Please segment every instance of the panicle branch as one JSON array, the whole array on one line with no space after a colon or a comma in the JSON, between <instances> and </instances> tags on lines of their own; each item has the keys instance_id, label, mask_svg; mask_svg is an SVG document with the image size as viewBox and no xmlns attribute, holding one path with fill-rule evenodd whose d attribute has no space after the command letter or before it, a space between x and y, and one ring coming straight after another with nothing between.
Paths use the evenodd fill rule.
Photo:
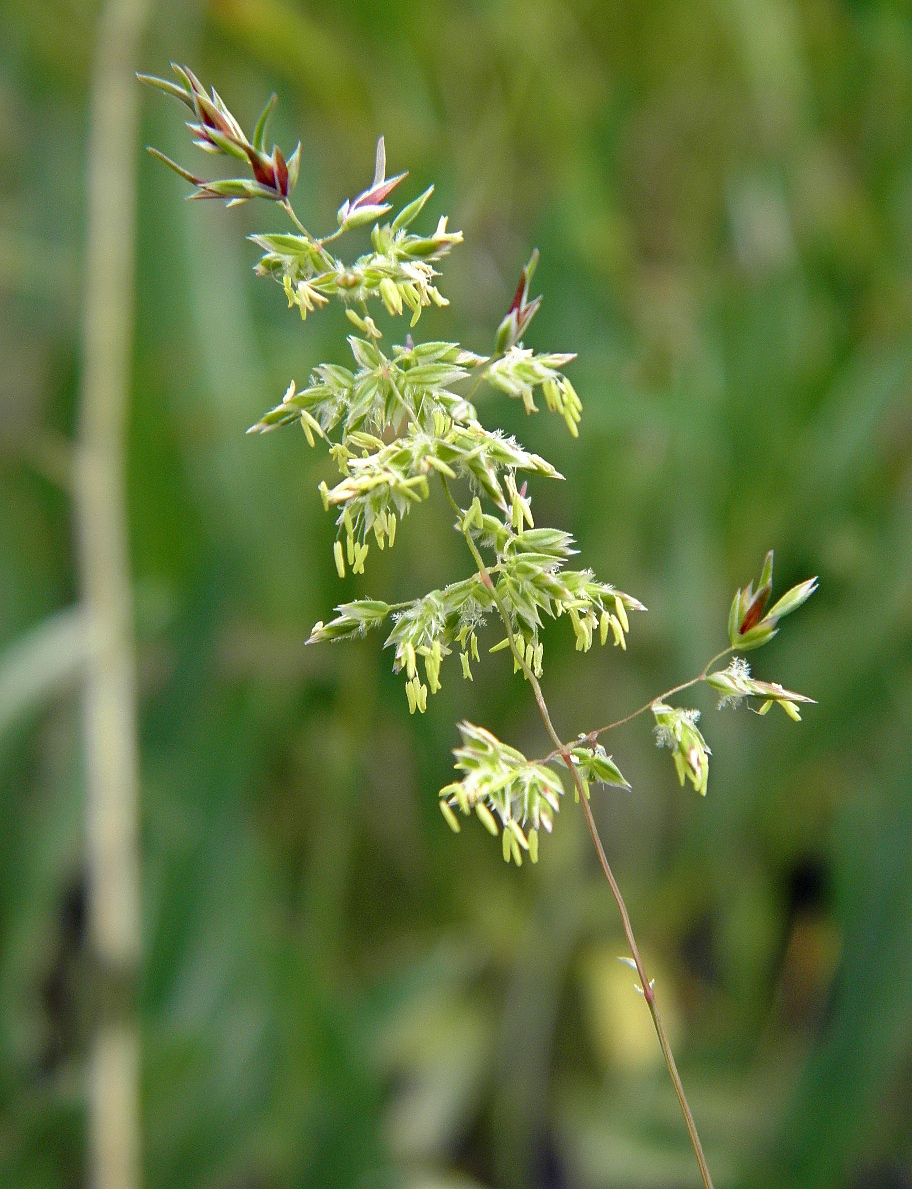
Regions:
<instances>
[{"instance_id":1,"label":"panicle branch","mask_svg":"<svg viewBox=\"0 0 912 1189\"><path fill-rule=\"evenodd\" d=\"M298 422L311 448L322 441L341 475L336 484L319 483L322 505L337 518L333 557L340 578L363 574L371 545L393 548L399 525L414 505L428 499L438 479L477 569L471 576L397 605L366 597L337 605L335 619L315 624L307 643L352 639L391 622L385 645L393 650L393 671L404 674L409 712L425 712L428 696L440 690L443 661L455 651L467 681L480 660L479 635L493 613L507 634L488 651L507 650L532 691L554 749L543 761L530 760L479 725L460 723L461 744L454 752L459 777L441 790L438 803L447 822L458 833L461 817L473 816L500 838L506 862L537 861L539 831L550 832L564 792L560 772L569 772L618 910L707 1189L711 1180L656 1003L653 983L646 976L620 890L607 863L588 801L592 783L627 790L631 787L597 737L651 710L657 744L670 750L679 781L706 795L711 751L697 725L699 712L671 705L668 698L704 681L721 695L720 707L758 699L761 716L775 703L794 721L811 698L753 678L744 659L735 655L724 669L709 670L726 655L759 647L777 634L779 621L803 604L816 589L816 578L793 587L767 611L772 588L773 553L767 555L758 581L736 591L728 622L729 645L698 675L616 722L561 744L538 681L543 672L545 620L568 618L578 651L587 652L597 639L625 650L631 612L647 610L639 600L598 579L590 569L569 569L566 562L576 553L572 536L560 529L535 525L527 482L519 476L563 478L550 463L502 432L483 427L475 403L483 384L521 401L527 413L537 412L536 392L576 438L583 405L564 369L576 358L572 353L538 353L523 341L542 299L529 297L537 250L522 270L514 296L485 356L448 341L402 342L383 349L378 321L408 315L413 329L428 306L446 307L435 266L464 238L440 216L432 232L411 231L433 194L432 186L381 223L394 207L389 198L408 173L387 177L386 141L378 139L371 183L338 209L336 230L319 238L310 232L289 203L300 169L301 145L286 159L276 146L267 154L264 139L275 96L266 105L249 139L214 88L209 95L189 68L173 66L178 83L143 75L139 78L187 106L195 146L242 163L251 176L205 181L153 149L149 150L196 187L190 198L223 198L229 207L259 197L280 204L296 230L257 233L250 237L261 253L255 272L277 282L302 319L337 300L357 332L348 338L354 365L316 364L302 389L292 380L281 401L249 429L261 433ZM347 262L329 248L347 232L370 225L370 249ZM462 507L450 492L449 481L461 481L469 496Z\"/></svg>"},{"instance_id":2,"label":"panicle branch","mask_svg":"<svg viewBox=\"0 0 912 1189\"><path fill-rule=\"evenodd\" d=\"M431 186L383 222L393 209L391 197L408 172L387 176L386 141L378 139L371 184L339 207L336 231L321 238L310 233L288 202L298 175L301 146L287 160L276 146L267 154L264 142L275 95L267 103L250 138L214 88L208 95L191 70L174 65L178 83L143 75L140 79L182 102L192 114L188 124L197 148L245 163L252 177L207 181L162 158L197 188L191 198L223 198L231 205L257 197L280 203L296 228L251 235L261 253L255 272L276 281L303 318L338 300L357 332L348 337L353 366L317 363L301 389L292 380L282 400L248 431L261 433L299 422L310 447L323 441L341 476L318 486L323 506L335 515L337 531L332 553L339 576L365 574L370 548L394 547L398 527L414 505L430 498L435 478L464 482L470 497L465 507L453 502L457 525L472 550L479 572L394 608L379 600L361 599L339 605L335 619L314 626L309 643L353 637L393 619L385 644L393 650L393 669L405 674L409 710L421 712L440 687L443 661L458 651L463 679L471 680L480 657L479 634L493 612L507 632L489 651L510 650L515 671L536 685L544 670L544 621L567 617L579 652L589 651L596 639L626 650L630 612L646 610L642 603L586 570L569 569L566 562L576 552L570 534L534 523L531 497L522 474L560 480L555 467L499 430L484 428L475 403L482 384L518 399L529 414L537 411L536 391L576 437L583 405L565 371L574 353L540 353L523 343L542 298L529 294L539 252L525 264L506 314L496 329L491 354L480 354L449 341L406 342L382 348L383 334L369 307L393 320L407 313L414 328L425 308L448 304L437 286L437 265L463 238L441 215L429 234L411 230L434 194ZM808 697L751 677L745 661L736 656L725 669L708 672L649 703L621 722L651 710L657 743L670 749L679 780L706 794L710 753L693 710L676 708L665 699L703 680L720 694L720 706L759 700L760 715L776 703L795 721ZM816 578L792 588L767 611L772 586L773 552L768 553L758 580L735 592L727 628L731 652L757 648L777 634L779 621L799 607L816 590ZM583 787L606 776L608 762L596 741L609 725L581 737L589 743L562 746L544 762L575 763ZM370 250L346 262L329 247L344 233L370 225ZM490 802L449 787L444 806L461 808ZM628 787L619 772L606 782ZM457 754L464 769L468 742Z\"/></svg>"}]
</instances>

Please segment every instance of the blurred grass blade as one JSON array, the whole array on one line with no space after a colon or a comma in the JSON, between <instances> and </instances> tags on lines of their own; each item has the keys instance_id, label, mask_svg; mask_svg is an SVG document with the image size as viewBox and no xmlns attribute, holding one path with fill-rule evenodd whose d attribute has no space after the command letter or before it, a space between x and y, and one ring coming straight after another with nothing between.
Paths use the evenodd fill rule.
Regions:
<instances>
[{"instance_id":1,"label":"blurred grass blade","mask_svg":"<svg viewBox=\"0 0 912 1189\"><path fill-rule=\"evenodd\" d=\"M72 607L51 615L24 636L13 642L0 658L0 737L24 716L76 681L87 656L89 644L88 617L82 608Z\"/></svg>"}]
</instances>

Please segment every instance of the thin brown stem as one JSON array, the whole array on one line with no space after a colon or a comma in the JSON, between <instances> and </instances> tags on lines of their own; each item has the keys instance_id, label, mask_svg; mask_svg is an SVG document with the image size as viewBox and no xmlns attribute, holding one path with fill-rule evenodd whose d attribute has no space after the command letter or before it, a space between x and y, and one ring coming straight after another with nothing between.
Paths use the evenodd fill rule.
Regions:
<instances>
[{"instance_id":1,"label":"thin brown stem","mask_svg":"<svg viewBox=\"0 0 912 1189\"><path fill-rule=\"evenodd\" d=\"M281 205L295 226L302 234L307 239L316 245L320 247L320 241L314 238L298 218L289 200L287 198L282 201Z\"/></svg>"},{"instance_id":2,"label":"thin brown stem","mask_svg":"<svg viewBox=\"0 0 912 1189\"><path fill-rule=\"evenodd\" d=\"M694 1152L697 1160L705 1189L713 1189L712 1181L694 1119L687 1099L657 1002L653 985L647 977L644 965L636 942L629 916L622 894L606 857L588 799L582 792L578 772L571 766L572 773L591 837L597 853L600 865L611 890L621 917L623 930L641 981L640 986L651 1016L669 1074L671 1078Z\"/></svg>"},{"instance_id":3,"label":"thin brown stem","mask_svg":"<svg viewBox=\"0 0 912 1189\"><path fill-rule=\"evenodd\" d=\"M627 724L652 708L655 704L695 686L706 679L712 666L724 657L734 651L732 647L727 647L709 660L699 675L687 681L668 689L625 716L584 735L587 741L595 741L600 735ZM546 763L558 759L563 754L564 744L539 762Z\"/></svg>"},{"instance_id":4,"label":"thin brown stem","mask_svg":"<svg viewBox=\"0 0 912 1189\"><path fill-rule=\"evenodd\" d=\"M470 532L464 525L464 515L453 497L446 480L441 476L446 498L457 515L459 527L485 584L490 590L506 631L515 660L530 684L545 728L555 747L554 758L561 758L571 774L601 868L608 883L619 912L625 937L640 979L640 984L678 1101L699 1167L704 1189L714 1189L695 1122L687 1100L656 998L652 982L648 977L636 940L624 898L605 854L588 799L568 745L563 743L554 727L539 681L525 659L523 651L517 646L508 613L497 593L487 568ZM710 667L724 652L710 661L700 676L668 692L667 696L687 688L704 678ZM628 721L653 705L649 703L623 721Z\"/></svg>"}]
</instances>

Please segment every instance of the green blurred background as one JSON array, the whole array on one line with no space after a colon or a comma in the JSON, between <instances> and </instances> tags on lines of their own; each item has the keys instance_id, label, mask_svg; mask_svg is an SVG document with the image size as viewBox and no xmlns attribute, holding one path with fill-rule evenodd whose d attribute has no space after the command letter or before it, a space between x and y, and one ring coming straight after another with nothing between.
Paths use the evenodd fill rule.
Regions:
<instances>
[{"instance_id":1,"label":"green blurred background","mask_svg":"<svg viewBox=\"0 0 912 1189\"><path fill-rule=\"evenodd\" d=\"M608 741L634 792L597 792L596 816L669 1015L681 1066L718 1188L895 1189L912 1186L912 402L912 9L898 0L644 0L635 4L548 0L305 3L301 0L164 0L156 8L139 67L162 75L173 58L214 84L248 129L271 89L280 95L272 133L283 149L304 141L297 209L319 231L369 179L376 136L385 133L391 170L409 169L404 198L437 183L425 222L447 212L467 240L442 267L452 310L424 318L418 330L486 351L532 246L543 253L534 289L545 297L527 344L580 354L570 373L585 404L580 438L493 395L479 411L557 464L568 482L532 486L538 516L578 537L582 563L649 605L633 622L629 650L576 655L566 622L549 629L545 690L564 738L599 725L696 672L723 643L729 599L775 547L777 590L819 572L820 592L753 661L755 674L818 698L800 723L717 711L697 693L714 762L706 801L681 788L641 719ZM498 654L466 685L454 667L424 718L412 719L381 639L304 650L308 629L346 597L408 598L470 571L444 505L434 500L403 523L393 555L371 556L366 577L339 582L316 486L333 468L295 432L245 439L244 430L320 360L345 361L345 320L333 308L301 323L276 286L254 277L250 231L285 229L274 207L184 203L185 183L141 157L134 364L129 437L129 508L140 685L144 958L141 983L144 1178L147 1188L676 1189L697 1184L695 1165L644 1009L617 959L624 941L578 811L568 802L536 868L508 869L482 829L451 835L435 806L462 716L536 756L547 749L530 694ZM0 2L0 786L0 1185L36 1189L85 1184L85 1058L93 1020L86 993L83 759L78 687L67 678L41 699L14 664L26 632L55 657L57 615L77 598L67 460L79 397L88 107L97 7L75 0ZM179 105L145 91L142 136L194 170L210 163L189 146Z\"/></svg>"}]
</instances>

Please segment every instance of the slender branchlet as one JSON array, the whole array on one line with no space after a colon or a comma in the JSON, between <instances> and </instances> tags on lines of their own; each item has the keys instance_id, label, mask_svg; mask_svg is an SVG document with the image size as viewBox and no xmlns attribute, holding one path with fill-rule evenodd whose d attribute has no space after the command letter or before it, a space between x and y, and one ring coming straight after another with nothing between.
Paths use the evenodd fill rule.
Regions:
<instances>
[{"instance_id":1,"label":"slender branchlet","mask_svg":"<svg viewBox=\"0 0 912 1189\"><path fill-rule=\"evenodd\" d=\"M736 592L728 619L728 643L696 677L675 686L621 719L565 740L555 728L540 684L544 669L544 620L568 617L579 652L598 642L626 649L631 613L647 610L638 599L597 578L593 571L567 568L575 547L570 533L534 523L526 476L562 479L551 464L497 429L483 427L474 403L485 385L517 398L531 415L539 397L576 438L583 406L565 370L575 357L572 353L538 353L523 342L542 298L529 296L537 251L522 270L512 303L494 333L491 354L480 354L449 341L416 342L407 332L402 343L386 348L374 314L382 307L391 320L408 313L412 330L427 307L449 304L438 288L436 264L463 240L441 216L433 231L412 231L432 195L432 187L393 214L390 196L407 174L387 178L385 140L378 141L372 180L364 191L339 206L336 229L321 236L313 233L290 205L301 156L300 144L287 160L277 147L266 153L265 134L273 96L249 139L215 90L208 94L190 70L174 66L179 83L139 76L188 106L196 145L244 163L245 177L206 181L150 149L196 187L190 198L223 198L229 206L256 198L274 201L295 229L250 236L262 253L255 271L276 281L303 319L334 299L342 303L355 332L348 338L353 366L317 364L300 390L293 380L281 400L249 432L300 423L310 447L325 443L342 476L334 486L318 485L324 508L335 515L334 561L340 577L365 573L370 548L393 548L401 523L414 505L430 498L438 481L475 566L474 574L401 604L363 598L336 606L334 619L314 625L307 643L348 639L384 625L395 671L403 674L409 711L422 713L441 685L445 659L457 651L463 678L471 681L480 658L478 633L489 619L499 623L505 636L489 652L508 651L516 674L529 684L553 750L533 761L482 726L460 722L461 745L454 752L458 777L439 792L439 806L448 825L458 833L463 819L474 815L500 841L506 862L537 861L540 831L551 832L568 775L617 906L641 993L647 1004L706 1188L713 1184L659 1010L655 987L643 963L625 903L602 846L590 803L591 785L631 787L599 739L610 730L652 712L656 743L670 750L679 781L706 795L710 752L693 710L672 705L670 699L701 683L720 694L720 707L753 701L763 715L776 703L794 721L809 698L753 677L740 654L768 642L781 620L816 590L816 578L797 585L769 609L774 554L767 554L758 582ZM346 232L370 225L371 250L347 261L335 252Z\"/></svg>"}]
</instances>

